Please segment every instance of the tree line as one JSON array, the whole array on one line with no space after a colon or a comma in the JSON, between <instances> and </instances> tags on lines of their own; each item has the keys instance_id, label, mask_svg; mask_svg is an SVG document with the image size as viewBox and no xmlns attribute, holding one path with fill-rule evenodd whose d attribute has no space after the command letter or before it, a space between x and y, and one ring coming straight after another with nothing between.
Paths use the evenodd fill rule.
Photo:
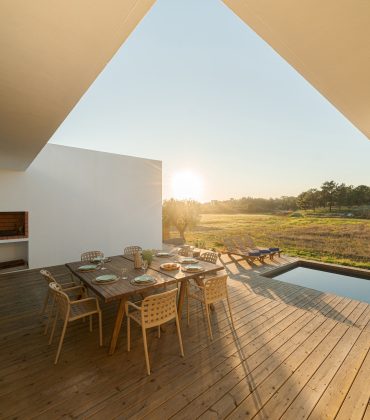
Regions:
<instances>
[{"instance_id":1,"label":"tree line","mask_svg":"<svg viewBox=\"0 0 370 420\"><path fill-rule=\"evenodd\" d=\"M261 198L243 197L239 199L231 199L222 201L214 200L207 203L201 203L191 200L176 200L172 199L164 201L162 211L162 218L163 238L166 239L170 237L170 231L173 226L179 233L182 239L185 235L185 231L194 227L198 224L202 213L209 213L213 214L218 213L251 213L249 214L264 213L291 212L299 209L308 210L315 210L318 208L326 208L331 212L334 207L345 208L351 208L355 206L370 206L370 187L363 185L355 187L351 185L339 184L332 181L328 181L323 183L320 189L312 188L303 192L296 197L287 196L267 199ZM370 210L362 212L361 217L370 218Z\"/></svg>"},{"instance_id":2,"label":"tree line","mask_svg":"<svg viewBox=\"0 0 370 420\"><path fill-rule=\"evenodd\" d=\"M299 194L297 197L291 196L283 196L279 198L271 198L267 199L261 198L243 197L239 199L232 198L224 201L212 200L211 202L200 204L200 209L201 213L267 213L302 210L315 210L318 208L326 208L331 212L334 207L341 208L351 208L355 206L362 206L370 205L370 187L365 185L356 186L337 183L333 181L327 181L322 184L320 188L312 188Z\"/></svg>"}]
</instances>

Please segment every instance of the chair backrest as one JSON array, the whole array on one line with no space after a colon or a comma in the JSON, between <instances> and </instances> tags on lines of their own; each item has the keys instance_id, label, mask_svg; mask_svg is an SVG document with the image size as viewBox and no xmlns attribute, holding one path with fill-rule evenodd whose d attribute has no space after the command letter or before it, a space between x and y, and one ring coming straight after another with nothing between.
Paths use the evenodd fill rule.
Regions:
<instances>
[{"instance_id":1,"label":"chair backrest","mask_svg":"<svg viewBox=\"0 0 370 420\"><path fill-rule=\"evenodd\" d=\"M189 248L180 248L178 251L178 255L188 257L189 255Z\"/></svg>"},{"instance_id":2,"label":"chair backrest","mask_svg":"<svg viewBox=\"0 0 370 420\"><path fill-rule=\"evenodd\" d=\"M129 246L125 248L124 249L124 255L127 255L132 256L137 252L141 252L142 250L143 249L139 246Z\"/></svg>"},{"instance_id":3,"label":"chair backrest","mask_svg":"<svg viewBox=\"0 0 370 420\"><path fill-rule=\"evenodd\" d=\"M217 276L204 280L204 288L205 298L208 303L216 302L225 298L228 296L227 285L227 281L228 275L220 275L222 276Z\"/></svg>"},{"instance_id":4,"label":"chair backrest","mask_svg":"<svg viewBox=\"0 0 370 420\"><path fill-rule=\"evenodd\" d=\"M81 261L91 261L95 258L100 257L104 258L104 253L101 251L88 251L81 254Z\"/></svg>"},{"instance_id":5,"label":"chair backrest","mask_svg":"<svg viewBox=\"0 0 370 420\"><path fill-rule=\"evenodd\" d=\"M141 311L142 321L143 325L148 328L160 325L170 320L175 318L177 313L177 307L176 303L177 297L177 288L172 290L158 294L152 295L145 298L142 302L142 313Z\"/></svg>"},{"instance_id":6,"label":"chair backrest","mask_svg":"<svg viewBox=\"0 0 370 420\"><path fill-rule=\"evenodd\" d=\"M48 284L53 283L59 284L58 283L57 281L53 276L48 270L43 269L39 271L41 272L40 273L45 280L46 280Z\"/></svg>"},{"instance_id":7,"label":"chair backrest","mask_svg":"<svg viewBox=\"0 0 370 420\"><path fill-rule=\"evenodd\" d=\"M227 238L223 238L223 243L227 250L230 251L236 251L238 250L236 245L233 239L233 237L225 237Z\"/></svg>"},{"instance_id":8,"label":"chair backrest","mask_svg":"<svg viewBox=\"0 0 370 420\"><path fill-rule=\"evenodd\" d=\"M249 248L249 246L245 240L244 241L244 236L233 236L232 239L236 247L242 250L246 250L244 249Z\"/></svg>"},{"instance_id":9,"label":"chair backrest","mask_svg":"<svg viewBox=\"0 0 370 420\"><path fill-rule=\"evenodd\" d=\"M242 239L247 246L251 248L256 248L253 238L248 235L249 234L244 234L242 237Z\"/></svg>"},{"instance_id":10,"label":"chair backrest","mask_svg":"<svg viewBox=\"0 0 370 420\"><path fill-rule=\"evenodd\" d=\"M69 315L70 305L70 301L68 295L62 291L61 286L56 283L57 282L53 282L49 284L49 289L51 293L51 295L55 298L55 302L57 306L59 313L59 315L65 318L65 317Z\"/></svg>"},{"instance_id":11,"label":"chair backrest","mask_svg":"<svg viewBox=\"0 0 370 420\"><path fill-rule=\"evenodd\" d=\"M215 264L217 263L218 256L217 253L213 252L206 252L202 254L201 255L199 259L203 261L208 262Z\"/></svg>"}]
</instances>

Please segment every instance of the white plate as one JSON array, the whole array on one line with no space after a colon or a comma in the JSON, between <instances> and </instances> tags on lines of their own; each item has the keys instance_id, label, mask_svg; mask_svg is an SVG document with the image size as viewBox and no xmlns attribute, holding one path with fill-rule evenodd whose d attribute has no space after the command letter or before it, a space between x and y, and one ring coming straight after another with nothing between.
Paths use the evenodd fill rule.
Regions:
<instances>
[{"instance_id":1,"label":"white plate","mask_svg":"<svg viewBox=\"0 0 370 420\"><path fill-rule=\"evenodd\" d=\"M97 265L91 264L87 264L89 265L83 265L79 267L78 268L79 271L92 271L97 269Z\"/></svg>"},{"instance_id":2,"label":"white plate","mask_svg":"<svg viewBox=\"0 0 370 420\"><path fill-rule=\"evenodd\" d=\"M159 252L155 255L158 257L163 257L161 258L166 257L171 257L172 255L170 253L166 252Z\"/></svg>"},{"instance_id":3,"label":"white plate","mask_svg":"<svg viewBox=\"0 0 370 420\"><path fill-rule=\"evenodd\" d=\"M182 270L188 272L195 273L199 273L204 271L204 268L202 266L198 265L186 265L182 267Z\"/></svg>"},{"instance_id":4,"label":"white plate","mask_svg":"<svg viewBox=\"0 0 370 420\"><path fill-rule=\"evenodd\" d=\"M112 274L108 274L99 276L95 279L97 282L101 282L101 283L113 281L117 280L119 278L116 275Z\"/></svg>"}]
</instances>

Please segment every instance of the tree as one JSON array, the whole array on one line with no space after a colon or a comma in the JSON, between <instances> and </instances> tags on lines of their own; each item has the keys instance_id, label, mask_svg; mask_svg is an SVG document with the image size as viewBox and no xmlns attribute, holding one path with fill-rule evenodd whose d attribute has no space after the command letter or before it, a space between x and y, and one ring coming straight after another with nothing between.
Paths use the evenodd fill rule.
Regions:
<instances>
[{"instance_id":1,"label":"tree","mask_svg":"<svg viewBox=\"0 0 370 420\"><path fill-rule=\"evenodd\" d=\"M298 195L297 200L298 207L303 210L305 210L309 208L309 203L308 196L307 192L302 192L302 193Z\"/></svg>"},{"instance_id":2,"label":"tree","mask_svg":"<svg viewBox=\"0 0 370 420\"><path fill-rule=\"evenodd\" d=\"M337 185L336 193L336 197L337 203L339 207L348 205L348 187L343 183L339 185Z\"/></svg>"},{"instance_id":3,"label":"tree","mask_svg":"<svg viewBox=\"0 0 370 420\"><path fill-rule=\"evenodd\" d=\"M356 205L369 204L370 204L370 187L364 185L360 185L353 189L354 195L354 200Z\"/></svg>"},{"instance_id":4,"label":"tree","mask_svg":"<svg viewBox=\"0 0 370 420\"><path fill-rule=\"evenodd\" d=\"M199 223L200 219L200 204L192 200L177 200L172 199L166 200L163 204L162 215L163 225L168 227L173 226L178 230L181 238L185 239L185 232L186 230L195 226Z\"/></svg>"},{"instance_id":5,"label":"tree","mask_svg":"<svg viewBox=\"0 0 370 420\"><path fill-rule=\"evenodd\" d=\"M337 192L337 190L338 184L337 184L333 181L327 181L322 184L321 189L322 194L325 201L325 206L326 204L329 208L330 213L332 210L332 206L334 205Z\"/></svg>"},{"instance_id":6,"label":"tree","mask_svg":"<svg viewBox=\"0 0 370 420\"><path fill-rule=\"evenodd\" d=\"M320 197L320 192L316 189L312 188L300 194L297 198L297 203L300 208L306 210L304 209L309 209L309 208L315 211L315 210L319 203Z\"/></svg>"}]
</instances>

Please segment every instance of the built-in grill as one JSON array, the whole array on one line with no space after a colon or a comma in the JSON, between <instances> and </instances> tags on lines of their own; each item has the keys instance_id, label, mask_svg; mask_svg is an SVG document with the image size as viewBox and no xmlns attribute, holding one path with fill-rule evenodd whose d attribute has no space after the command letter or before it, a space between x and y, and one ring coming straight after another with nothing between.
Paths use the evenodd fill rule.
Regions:
<instances>
[{"instance_id":1,"label":"built-in grill","mask_svg":"<svg viewBox=\"0 0 370 420\"><path fill-rule=\"evenodd\" d=\"M0 212L0 240L10 239L27 238L28 236L28 212L22 211L16 211L12 212Z\"/></svg>"}]
</instances>

